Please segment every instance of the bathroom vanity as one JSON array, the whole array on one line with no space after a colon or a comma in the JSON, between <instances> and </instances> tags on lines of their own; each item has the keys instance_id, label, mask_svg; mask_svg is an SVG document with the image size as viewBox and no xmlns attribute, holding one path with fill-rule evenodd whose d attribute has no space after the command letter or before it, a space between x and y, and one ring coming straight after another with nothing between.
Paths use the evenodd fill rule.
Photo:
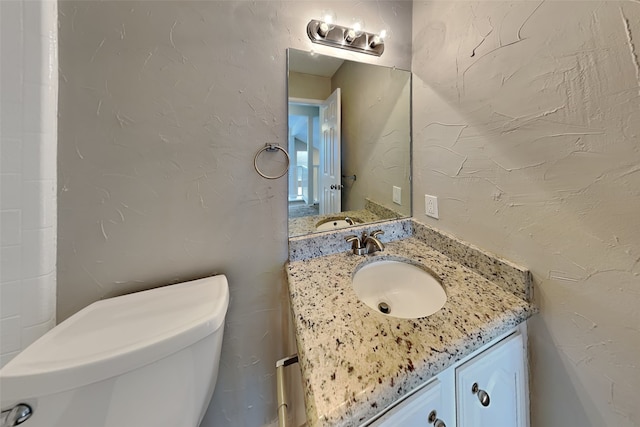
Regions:
<instances>
[{"instance_id":1,"label":"bathroom vanity","mask_svg":"<svg viewBox=\"0 0 640 427\"><path fill-rule=\"evenodd\" d=\"M367 422L366 426L387 427L405 426L464 427L528 427L528 400L525 341L526 334L525 327L520 327L495 340L448 368L407 395L385 411Z\"/></svg>"},{"instance_id":2,"label":"bathroom vanity","mask_svg":"<svg viewBox=\"0 0 640 427\"><path fill-rule=\"evenodd\" d=\"M287 265L290 301L304 388L307 417L310 426L413 425L411 420L420 420L420 425L432 425L438 427L495 425L499 419L511 426L528 426L525 320L536 312L529 300L531 279L527 270L411 219L380 224L376 227L384 230L385 250L364 256L353 255L344 240L347 235L374 230L372 225L290 239L290 261ZM384 314L368 306L359 299L352 287L353 274L364 265L383 260L401 261L422 267L436 276L448 297L442 309L427 317L404 319Z\"/></svg>"}]
</instances>

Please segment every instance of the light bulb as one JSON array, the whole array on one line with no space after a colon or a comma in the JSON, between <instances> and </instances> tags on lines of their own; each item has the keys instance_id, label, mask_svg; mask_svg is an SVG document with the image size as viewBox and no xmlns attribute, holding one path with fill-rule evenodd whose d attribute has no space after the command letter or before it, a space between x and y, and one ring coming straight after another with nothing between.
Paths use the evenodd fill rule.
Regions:
<instances>
[{"instance_id":1,"label":"light bulb","mask_svg":"<svg viewBox=\"0 0 640 427\"><path fill-rule=\"evenodd\" d=\"M327 9L321 12L321 18L322 16L321 22L318 27L318 34L323 38L335 27L335 23L337 19L336 13L331 10Z\"/></svg>"},{"instance_id":2,"label":"light bulb","mask_svg":"<svg viewBox=\"0 0 640 427\"><path fill-rule=\"evenodd\" d=\"M363 32L364 22L361 18L353 18L351 27L345 32L345 41L350 44L357 38L361 36Z\"/></svg>"},{"instance_id":3,"label":"light bulb","mask_svg":"<svg viewBox=\"0 0 640 427\"><path fill-rule=\"evenodd\" d=\"M327 34L330 30L329 25L325 22L321 22L319 26L318 27L318 34L322 37L326 37Z\"/></svg>"},{"instance_id":4,"label":"light bulb","mask_svg":"<svg viewBox=\"0 0 640 427\"><path fill-rule=\"evenodd\" d=\"M374 48L379 45L385 43L383 42L388 41L391 36L391 31L387 29L382 29L378 35L374 35L371 39L369 44L371 48Z\"/></svg>"},{"instance_id":5,"label":"light bulb","mask_svg":"<svg viewBox=\"0 0 640 427\"><path fill-rule=\"evenodd\" d=\"M356 36L357 37L358 37L362 34L364 26L365 26L364 21L360 18L356 17L352 21L351 29L355 32Z\"/></svg>"},{"instance_id":6,"label":"light bulb","mask_svg":"<svg viewBox=\"0 0 640 427\"><path fill-rule=\"evenodd\" d=\"M331 10L323 10L322 13L322 18L323 22L324 22L330 26L334 26L336 21L337 21L337 17L335 13Z\"/></svg>"}]
</instances>

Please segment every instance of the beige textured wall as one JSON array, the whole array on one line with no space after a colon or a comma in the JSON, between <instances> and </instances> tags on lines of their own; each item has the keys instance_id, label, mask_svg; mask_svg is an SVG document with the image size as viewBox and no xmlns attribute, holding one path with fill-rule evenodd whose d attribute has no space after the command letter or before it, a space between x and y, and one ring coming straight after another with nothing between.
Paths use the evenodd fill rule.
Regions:
<instances>
[{"instance_id":1,"label":"beige textured wall","mask_svg":"<svg viewBox=\"0 0 640 427\"><path fill-rule=\"evenodd\" d=\"M327 98L331 93L331 79L327 77L323 77L295 72L289 72L288 79L289 98L299 98L323 100Z\"/></svg>"},{"instance_id":2,"label":"beige textured wall","mask_svg":"<svg viewBox=\"0 0 640 427\"><path fill-rule=\"evenodd\" d=\"M332 89L341 88L342 106L342 173L346 175L357 175L356 181L345 180L342 192L343 210L353 210L364 209L366 197L403 215L411 216L410 164L411 144L410 106L411 80L411 72L382 67L372 67L368 64L345 62L332 77ZM402 205L395 204L392 200L392 186L399 186L402 191Z\"/></svg>"},{"instance_id":3,"label":"beige textured wall","mask_svg":"<svg viewBox=\"0 0 640 427\"><path fill-rule=\"evenodd\" d=\"M413 215L422 220L530 268L534 273L536 301L542 310L529 325L532 359L532 426L628 427L640 425L638 394L640 383L640 80L640 2L429 2L415 1L413 17L414 124L414 197L418 202ZM440 221L428 219L421 204L425 193L439 196Z\"/></svg>"},{"instance_id":4,"label":"beige textured wall","mask_svg":"<svg viewBox=\"0 0 640 427\"><path fill-rule=\"evenodd\" d=\"M285 342L287 309L283 265L287 257L287 179L268 181L253 171L253 154L267 142L287 143L286 90L286 49L290 47L404 68L410 67L411 3L400 2L140 1L61 1L60 10L59 229L58 260L58 318L62 320L88 304L100 298L215 273L225 273L229 278L231 297L226 326L221 367L216 392L202 426L259 426L271 423L276 417L274 362L292 351ZM326 7L334 7L342 23L361 15L372 29L390 25L395 35L381 59L314 45L306 37L306 24ZM263 167L274 172L283 165L264 156Z\"/></svg>"}]
</instances>

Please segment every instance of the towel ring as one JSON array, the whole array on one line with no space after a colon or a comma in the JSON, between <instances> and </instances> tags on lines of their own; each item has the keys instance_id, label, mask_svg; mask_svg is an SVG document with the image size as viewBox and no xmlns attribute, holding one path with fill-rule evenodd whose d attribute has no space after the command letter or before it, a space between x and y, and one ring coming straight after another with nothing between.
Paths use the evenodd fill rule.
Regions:
<instances>
[{"instance_id":1,"label":"towel ring","mask_svg":"<svg viewBox=\"0 0 640 427\"><path fill-rule=\"evenodd\" d=\"M264 147L258 150L254 158L254 167L257 173L263 177L267 179L277 179L285 175L288 171L290 163L290 157L286 150L277 144L273 143L266 143ZM257 162L258 156L264 151L271 152L275 152L279 150L282 151L286 158L286 166L284 170L280 174L273 176L267 175L262 172L258 167Z\"/></svg>"}]
</instances>

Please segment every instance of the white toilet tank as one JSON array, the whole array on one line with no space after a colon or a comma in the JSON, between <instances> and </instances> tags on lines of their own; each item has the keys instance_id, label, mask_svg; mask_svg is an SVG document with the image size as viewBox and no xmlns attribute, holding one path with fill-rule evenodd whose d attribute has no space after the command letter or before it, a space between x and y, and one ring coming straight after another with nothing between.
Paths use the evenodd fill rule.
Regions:
<instances>
[{"instance_id":1,"label":"white toilet tank","mask_svg":"<svg viewBox=\"0 0 640 427\"><path fill-rule=\"evenodd\" d=\"M99 301L83 309L54 328L10 361L0 372L0 408L5 411L21 404L30 406L32 414L21 426L34 427L198 427L212 396L218 372L225 317L229 301L228 283L224 275L211 277Z\"/></svg>"}]
</instances>

